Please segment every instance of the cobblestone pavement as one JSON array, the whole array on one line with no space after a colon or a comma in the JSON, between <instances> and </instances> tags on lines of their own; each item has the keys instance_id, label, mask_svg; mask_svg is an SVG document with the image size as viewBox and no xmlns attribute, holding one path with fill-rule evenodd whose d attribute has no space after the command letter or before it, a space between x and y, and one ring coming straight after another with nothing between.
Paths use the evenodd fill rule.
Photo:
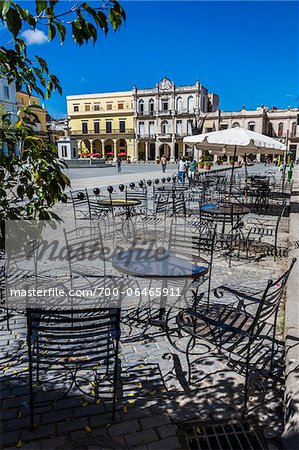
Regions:
<instances>
[{"instance_id":1,"label":"cobblestone pavement","mask_svg":"<svg viewBox=\"0 0 299 450\"><path fill-rule=\"evenodd\" d=\"M2 448L53 449L184 449L184 444L179 438L176 424L186 420L221 420L242 417L242 390L244 379L232 371L222 358L211 348L203 346L202 355L197 359L193 369L196 375L194 384L188 384L186 357L170 344L163 329L151 325L144 333L137 327L130 336L127 325L122 324L122 336L119 357L121 361L123 390L122 397L118 401L115 421L111 420L111 401L103 399L93 401L79 391L70 392L63 400L59 398L59 390L66 382L54 379L50 389L39 394L41 398L50 402L49 406L37 406L35 416L36 426L33 432L29 428L28 363L26 341L26 327L25 316L16 312L9 320L9 331L5 321L1 321L0 336L2 384L1 389ZM261 289L266 286L267 280L281 274L286 268L286 261L279 258L274 264L273 257L265 257L261 261L247 264L232 263L231 268L226 260L220 257L215 259L213 273L213 288L223 284L230 286L244 286ZM257 380L250 405L260 405L251 412L254 422L262 427L265 435L274 448L282 427L282 406L283 386L276 385L267 390ZM279 238L284 245L288 243L288 218L282 220ZM60 206L60 213L69 218L72 211L69 206ZM283 325L280 318L278 333Z\"/></svg>"}]
</instances>

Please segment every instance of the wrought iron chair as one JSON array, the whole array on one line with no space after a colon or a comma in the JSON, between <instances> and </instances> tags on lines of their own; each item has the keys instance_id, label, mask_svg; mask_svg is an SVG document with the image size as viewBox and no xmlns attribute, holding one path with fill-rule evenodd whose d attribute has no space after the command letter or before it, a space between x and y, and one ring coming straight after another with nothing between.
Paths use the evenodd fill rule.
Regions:
<instances>
[{"instance_id":1,"label":"wrought iron chair","mask_svg":"<svg viewBox=\"0 0 299 450\"><path fill-rule=\"evenodd\" d=\"M166 316L166 331L168 339L179 352L185 351L184 344L182 349L180 339L183 335L177 325L177 321L178 309L186 309L196 301L205 310L209 309L210 300L211 284L213 264L213 260L215 251L216 233L216 226L210 221L206 222L196 222L188 225L188 234L183 234L180 227L175 227L180 232L176 233L172 230L169 248L179 252L191 254L194 263L200 263L208 269L201 276L193 276L191 287L188 286L188 292L184 293L173 306L168 309ZM206 285L206 295L201 294ZM180 289L183 294L184 290Z\"/></svg>"},{"instance_id":2,"label":"wrought iron chair","mask_svg":"<svg viewBox=\"0 0 299 450\"><path fill-rule=\"evenodd\" d=\"M173 192L172 197L172 212L174 216L182 215L182 216L186 217L187 210L186 207L186 201L184 192L183 191L181 192Z\"/></svg>"},{"instance_id":3,"label":"wrought iron chair","mask_svg":"<svg viewBox=\"0 0 299 450\"><path fill-rule=\"evenodd\" d=\"M34 427L34 409L36 405L35 396L36 386L45 386L49 382L52 386L56 383L61 383L62 373L70 375L69 385L62 397L66 396L74 387L80 392L93 397L96 401L99 397L100 390L107 394L112 389L112 415L114 419L115 411L118 379L120 379L120 362L118 355L120 332L120 309L109 310L101 309L89 309L81 310L71 309L57 310L33 309L27 308L27 337L29 368L30 410L31 427ZM48 375L53 372L58 378L54 382L53 377L49 379ZM39 394L42 399L46 394L42 391ZM86 386L93 386L90 391Z\"/></svg>"},{"instance_id":4,"label":"wrought iron chair","mask_svg":"<svg viewBox=\"0 0 299 450\"><path fill-rule=\"evenodd\" d=\"M126 199L131 200L137 200L141 201L141 204L136 206L134 209L136 214L138 215L142 215L147 216L148 212L148 192L147 188L145 184L143 184L142 187L131 187L131 189L126 188Z\"/></svg>"},{"instance_id":5,"label":"wrought iron chair","mask_svg":"<svg viewBox=\"0 0 299 450\"><path fill-rule=\"evenodd\" d=\"M280 302L282 298L289 275L297 259L293 259L289 268L281 277L274 281L269 280L265 290L253 295L225 286L221 286L214 291L216 300L227 298L225 303L215 303L207 309L201 307L196 298L192 308L182 310L177 314L176 321L180 333L190 337L185 349L188 365L188 377L190 384L192 380L192 357L201 353L197 351L197 340L210 343L225 359L231 368L245 377L244 396L244 408L246 412L249 395L249 379L251 374L258 374L266 378L275 377L275 347L278 342L275 335ZM269 323L270 317L273 321L273 327Z\"/></svg>"},{"instance_id":6,"label":"wrought iron chair","mask_svg":"<svg viewBox=\"0 0 299 450\"><path fill-rule=\"evenodd\" d=\"M82 189L84 190L78 190L72 191L71 189L70 193L72 201L75 221L78 219L89 219L91 218L90 213L89 198L87 189Z\"/></svg>"},{"instance_id":7,"label":"wrought iron chair","mask_svg":"<svg viewBox=\"0 0 299 450\"><path fill-rule=\"evenodd\" d=\"M73 207L75 222L78 219L90 219L88 220L96 219L100 219L105 218L109 214L110 210L109 206L101 205L98 203L99 197L96 193L95 197L90 197L87 189L83 189L85 190L70 191Z\"/></svg>"},{"instance_id":8,"label":"wrought iron chair","mask_svg":"<svg viewBox=\"0 0 299 450\"><path fill-rule=\"evenodd\" d=\"M248 231L245 237L245 249L248 257L250 254L254 253L255 257L260 258L264 256L274 256L274 261L279 256L287 257L287 249L279 248L278 241L278 233L280 224L287 207L285 201L276 220L258 217L252 217L248 219L243 229Z\"/></svg>"}]
</instances>

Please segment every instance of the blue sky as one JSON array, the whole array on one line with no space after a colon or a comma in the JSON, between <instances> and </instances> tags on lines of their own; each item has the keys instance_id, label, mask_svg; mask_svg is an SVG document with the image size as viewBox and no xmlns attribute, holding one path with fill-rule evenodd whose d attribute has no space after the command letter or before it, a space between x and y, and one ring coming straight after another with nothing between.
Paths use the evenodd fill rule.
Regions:
<instances>
[{"instance_id":1,"label":"blue sky","mask_svg":"<svg viewBox=\"0 0 299 450\"><path fill-rule=\"evenodd\" d=\"M29 53L39 54L48 60L51 71L59 77L63 88L63 97L56 94L45 104L51 114L58 116L66 112L65 95L122 90L130 90L135 83L139 87L152 87L165 75L179 85L194 83L197 79L210 91L220 95L221 109L226 110L240 109L243 104L249 109L262 105L284 107L298 105L299 98L298 71L299 44L298 39L298 3L271 1L236 2L168 1L161 2L147 1L121 2L127 12L127 21L117 33L110 32L107 37L101 36L95 46L91 44L78 47L69 38L61 47L58 42L29 45ZM62 2L66 8L67 2Z\"/></svg>"}]
</instances>

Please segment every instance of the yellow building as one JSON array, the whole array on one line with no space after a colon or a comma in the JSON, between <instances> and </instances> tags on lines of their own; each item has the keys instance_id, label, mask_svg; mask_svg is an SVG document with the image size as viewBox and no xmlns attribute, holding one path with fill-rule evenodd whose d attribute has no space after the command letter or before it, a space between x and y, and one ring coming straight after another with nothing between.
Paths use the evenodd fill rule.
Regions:
<instances>
[{"instance_id":1,"label":"yellow building","mask_svg":"<svg viewBox=\"0 0 299 450\"><path fill-rule=\"evenodd\" d=\"M67 111L69 122L70 134L77 139L77 144L79 149L79 153L86 153L99 154L108 158L114 158L119 155L133 159L134 155L134 132L132 91L121 92L77 95L67 96Z\"/></svg>"},{"instance_id":2,"label":"yellow building","mask_svg":"<svg viewBox=\"0 0 299 450\"><path fill-rule=\"evenodd\" d=\"M16 96L18 109L20 109L30 105L36 105L40 106L40 102L39 98L33 95L29 96L27 92L20 90L22 91L17 91ZM38 117L39 121L34 128L37 134L39 134L42 136L48 136L47 131L46 121L47 111L44 109L36 108L32 108L32 112L34 112Z\"/></svg>"}]
</instances>

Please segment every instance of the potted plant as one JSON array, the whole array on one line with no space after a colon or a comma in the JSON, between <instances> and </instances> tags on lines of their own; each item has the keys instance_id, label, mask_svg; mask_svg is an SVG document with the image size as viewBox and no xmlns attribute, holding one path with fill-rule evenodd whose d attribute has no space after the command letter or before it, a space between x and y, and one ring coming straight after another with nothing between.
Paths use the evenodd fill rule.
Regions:
<instances>
[{"instance_id":1,"label":"potted plant","mask_svg":"<svg viewBox=\"0 0 299 450\"><path fill-rule=\"evenodd\" d=\"M210 170L213 164L211 161L206 161L205 166L205 168L206 170Z\"/></svg>"},{"instance_id":2,"label":"potted plant","mask_svg":"<svg viewBox=\"0 0 299 450\"><path fill-rule=\"evenodd\" d=\"M199 162L199 168L202 169L204 168L205 164L203 160L201 159Z\"/></svg>"}]
</instances>

